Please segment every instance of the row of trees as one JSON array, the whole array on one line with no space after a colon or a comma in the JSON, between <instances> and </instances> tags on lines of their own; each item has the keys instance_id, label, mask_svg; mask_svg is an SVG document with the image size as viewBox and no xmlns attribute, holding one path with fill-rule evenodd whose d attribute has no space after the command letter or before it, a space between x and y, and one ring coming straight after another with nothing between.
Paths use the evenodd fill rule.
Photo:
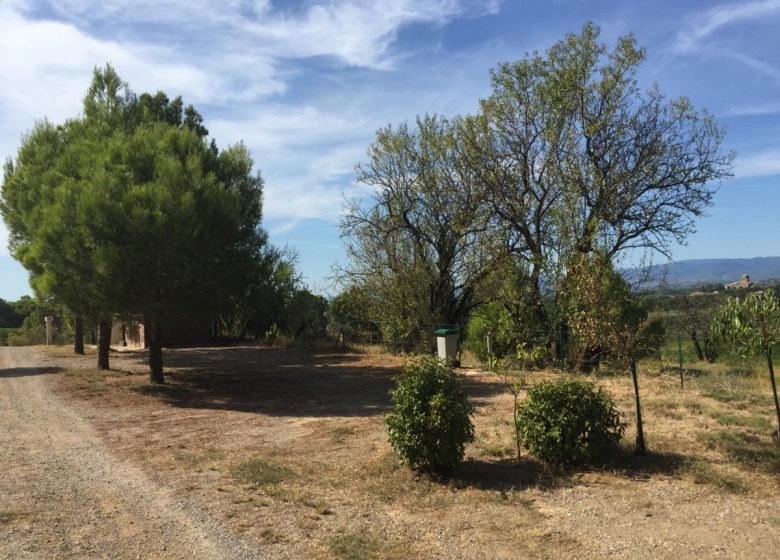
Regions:
<instances>
[{"instance_id":1,"label":"row of trees","mask_svg":"<svg viewBox=\"0 0 780 560\"><path fill-rule=\"evenodd\" d=\"M550 358L566 350L571 361L587 362L596 339L603 345L604 333L615 328L598 309L626 303L624 282L614 274L616 261L629 252L644 251L668 256L673 245L684 240L694 229L694 220L710 205L718 181L730 174L732 155L721 150L723 132L707 112L697 113L686 98L667 100L655 86L643 91L635 76L645 54L631 36L623 37L611 52L598 42L599 28L588 23L579 34L570 35L543 54L534 53L519 61L500 65L491 75L492 91L475 115L449 118L425 115L414 125L382 128L369 149L367 161L358 167L358 180L376 189L373 205L350 204L341 224L350 261L338 274L348 290L366 302L363 318L379 324L385 340L407 350L428 345L429 324L465 326L475 310L489 303L516 344L545 347ZM608 303L600 295L582 296L588 285L617 295Z\"/></svg>"},{"instance_id":2,"label":"row of trees","mask_svg":"<svg viewBox=\"0 0 780 560\"><path fill-rule=\"evenodd\" d=\"M107 369L112 318L142 319L147 331L151 381L163 383L162 347L164 326L172 320L209 321L218 316L228 332L244 332L261 309L300 291L290 257L268 245L266 234L260 226L263 181L243 143L220 150L209 137L201 116L191 105L185 107L180 96L172 100L163 93L134 95L111 66L96 70L83 103L83 114L58 125L43 119L24 137L16 158L5 163L0 211L9 229L11 253L29 270L35 292L64 306L76 319L76 352L83 352L83 319L99 324L98 366Z\"/></svg>"},{"instance_id":3,"label":"row of trees","mask_svg":"<svg viewBox=\"0 0 780 560\"><path fill-rule=\"evenodd\" d=\"M0 299L0 328L14 328L21 327L25 319L29 313L29 309L26 304L33 301L28 296L15 302L10 302Z\"/></svg>"}]
</instances>

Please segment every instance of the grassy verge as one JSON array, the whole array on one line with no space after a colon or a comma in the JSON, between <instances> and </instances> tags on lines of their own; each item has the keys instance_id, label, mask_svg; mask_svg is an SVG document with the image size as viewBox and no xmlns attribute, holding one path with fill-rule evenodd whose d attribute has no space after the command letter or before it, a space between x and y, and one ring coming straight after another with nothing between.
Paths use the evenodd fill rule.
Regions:
<instances>
[{"instance_id":1,"label":"grassy verge","mask_svg":"<svg viewBox=\"0 0 780 560\"><path fill-rule=\"evenodd\" d=\"M290 468L259 458L255 458L244 461L233 468L232 474L235 479L240 482L257 486L261 486L275 484L295 478L297 475Z\"/></svg>"}]
</instances>

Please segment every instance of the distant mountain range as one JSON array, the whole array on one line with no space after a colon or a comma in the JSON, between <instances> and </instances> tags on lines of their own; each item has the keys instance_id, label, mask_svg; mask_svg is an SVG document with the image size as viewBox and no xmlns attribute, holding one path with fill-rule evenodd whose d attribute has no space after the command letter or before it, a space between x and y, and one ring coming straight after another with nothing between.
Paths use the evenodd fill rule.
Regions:
<instances>
[{"instance_id":1,"label":"distant mountain range","mask_svg":"<svg viewBox=\"0 0 780 560\"><path fill-rule=\"evenodd\" d=\"M728 283L738 281L742 274L748 274L752 282L761 282L769 280L780 279L780 257L754 257L756 258L704 259L684 260L650 267L648 279L640 283L640 287L649 288L662 284L667 284L675 286L693 286L716 283ZM648 270L633 268L620 271L628 281L633 283L644 278Z\"/></svg>"}]
</instances>

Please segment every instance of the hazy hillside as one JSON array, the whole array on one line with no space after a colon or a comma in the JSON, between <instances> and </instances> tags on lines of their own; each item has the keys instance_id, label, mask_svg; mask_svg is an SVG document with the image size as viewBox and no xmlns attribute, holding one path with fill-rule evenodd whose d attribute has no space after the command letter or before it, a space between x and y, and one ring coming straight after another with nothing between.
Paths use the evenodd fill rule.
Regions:
<instances>
[{"instance_id":1,"label":"hazy hillside","mask_svg":"<svg viewBox=\"0 0 780 560\"><path fill-rule=\"evenodd\" d=\"M741 259L706 259L684 260L662 265L654 265L650 271L650 282L642 282L645 287L662 283L687 286L711 283L727 283L739 280L741 274L749 274L751 281L758 282L774 279L780 279L780 257L757 257ZM624 270L624 274L630 281L635 280L642 271L635 269Z\"/></svg>"}]
</instances>

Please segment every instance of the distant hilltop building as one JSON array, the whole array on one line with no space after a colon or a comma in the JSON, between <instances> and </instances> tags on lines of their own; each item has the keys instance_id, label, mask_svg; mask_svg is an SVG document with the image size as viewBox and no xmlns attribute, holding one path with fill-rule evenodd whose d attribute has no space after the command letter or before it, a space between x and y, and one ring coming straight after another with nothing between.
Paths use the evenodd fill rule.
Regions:
<instances>
[{"instance_id":1,"label":"distant hilltop building","mask_svg":"<svg viewBox=\"0 0 780 560\"><path fill-rule=\"evenodd\" d=\"M749 274L742 274L740 280L736 282L731 283L724 285L725 289L736 289L749 288L755 285L750 280Z\"/></svg>"}]
</instances>

